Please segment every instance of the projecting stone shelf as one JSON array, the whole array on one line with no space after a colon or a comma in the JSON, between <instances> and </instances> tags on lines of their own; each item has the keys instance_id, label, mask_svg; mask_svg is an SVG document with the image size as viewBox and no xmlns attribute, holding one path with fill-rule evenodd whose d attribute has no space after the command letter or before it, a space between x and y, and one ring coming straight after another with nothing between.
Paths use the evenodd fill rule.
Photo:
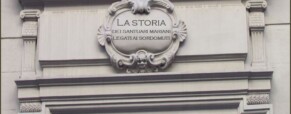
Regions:
<instances>
[{"instance_id":1,"label":"projecting stone shelf","mask_svg":"<svg viewBox=\"0 0 291 114\"><path fill-rule=\"evenodd\" d=\"M269 105L264 106L260 108L256 107L257 104L268 104L271 86L272 71L240 71L236 72L223 72L201 73L156 73L122 74L106 75L95 77L86 77L86 76L75 78L69 77L49 78L41 78L30 80L21 79L16 81L18 89L18 97L23 110L35 111L29 108L30 103L38 107L40 102L44 102L51 112L56 114L60 113L65 114L75 110L88 112L87 108L94 112L110 112L113 110L107 110L98 105L108 101L117 105L107 105L112 109L118 108L117 112L127 111L132 110L136 111L137 105L143 102L148 102L148 105L140 105L145 109L163 110L164 108L168 108L169 104L174 106L176 110L180 110L179 106L191 106L188 110L193 110L203 108L216 108L220 109L229 108L239 108L242 101L246 105L243 110L253 110L254 105L256 109L270 109ZM161 103L157 109L151 107L155 106L157 103ZM119 110L120 106L128 108ZM124 103L123 102L129 105L119 105ZM247 104L253 105L249 108ZM88 104L89 100L93 105ZM135 103L130 101L134 99ZM223 105L228 107L219 107ZM166 101L169 103L162 104ZM75 105L72 107L71 102ZM259 97L259 101L255 100ZM60 104L56 103L58 102L63 102Z\"/></svg>"},{"instance_id":2,"label":"projecting stone shelf","mask_svg":"<svg viewBox=\"0 0 291 114\"><path fill-rule=\"evenodd\" d=\"M107 75L95 77L89 76L90 77L83 76L73 77L68 77L64 78L60 75L59 78L41 78L33 80L29 80L21 79L16 81L16 83L20 88L25 87L44 86L69 85L92 85L113 84L120 84L141 83L146 83L167 82L173 82L194 81L204 81L223 80L227 80L248 79L271 79L272 77L272 71L241 71L237 72L229 72L197 73L154 73L132 74L121 74Z\"/></svg>"},{"instance_id":3,"label":"projecting stone shelf","mask_svg":"<svg viewBox=\"0 0 291 114\"><path fill-rule=\"evenodd\" d=\"M108 97L111 95L115 96L127 94L148 95L153 94L153 95L166 93L167 94L175 93L181 94L185 93L206 94L219 93L246 94L251 91L264 92L269 92L270 88L270 81L272 77L272 71L258 71L254 72L250 71L242 71L238 72L230 72L196 73L157 73L135 74L125 74L107 75L95 77L86 77L86 76L75 78L68 78L70 77L62 78L63 77L55 78L41 78L33 80L25 80L21 79L16 81L17 86L19 89L19 99L28 100L35 100L41 98L49 98L54 97L58 98L62 96L69 96L73 97L82 96L104 96ZM28 93L33 96L22 95L23 91L25 94L28 89L34 90L41 96L36 96L32 93ZM79 93L79 89L85 87L85 86L92 89L85 89L89 92ZM254 84L258 82L258 85Z\"/></svg>"}]
</instances>

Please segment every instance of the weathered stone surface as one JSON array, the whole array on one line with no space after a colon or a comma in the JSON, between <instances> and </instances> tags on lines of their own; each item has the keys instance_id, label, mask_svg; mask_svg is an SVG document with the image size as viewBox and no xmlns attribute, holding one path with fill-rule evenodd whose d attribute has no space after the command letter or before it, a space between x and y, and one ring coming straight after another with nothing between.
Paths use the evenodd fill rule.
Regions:
<instances>
[{"instance_id":1,"label":"weathered stone surface","mask_svg":"<svg viewBox=\"0 0 291 114\"><path fill-rule=\"evenodd\" d=\"M23 40L21 39L1 39L1 72L10 72L21 71L21 62L23 50Z\"/></svg>"},{"instance_id":2,"label":"weathered stone surface","mask_svg":"<svg viewBox=\"0 0 291 114\"><path fill-rule=\"evenodd\" d=\"M96 95L96 93L106 94L112 92L129 93L133 91L137 93L142 93L154 88L156 92L162 91L166 92L170 92L174 90L194 90L196 91L210 89L214 90L218 88L223 89L244 89L248 87L254 90L260 90L271 89L270 99L275 114L290 114L290 85L290 27L289 14L290 0L267 0L268 4L265 13L265 17L266 27L264 33L264 38L266 42L266 49L268 68L274 71L271 84L266 80L244 81L235 81L229 80L224 82L216 83L207 82L199 83L194 82L180 83L186 88L175 86L174 84L169 86L164 83L156 83L153 85L141 86L132 85L133 89L124 89L125 85L120 86L116 85L99 85L99 89L95 87L76 86L76 88L70 88L66 86L59 87L57 86L42 88L42 94L46 94L51 95L55 94L60 96L72 94L81 95ZM231 54L240 53L251 55L248 51L249 42L247 40L249 34L247 24L247 11L241 0L221 1L216 0L212 1L207 1L173 0L176 8L178 17L184 20L189 27L190 36L179 51L178 56L199 55ZM48 5L44 8L45 12L41 16L40 33L39 45L37 56L41 56L41 60L80 60L79 62L84 60L107 59L108 57L102 47L98 45L96 36L97 28L104 19L109 3L107 0L106 4L85 6L80 5L62 6L52 6ZM1 87L1 113L6 114L15 114L19 113L19 106L16 87L14 81L22 75L21 70L21 59L23 51L23 43L21 38L21 30L22 24L19 15L21 8L17 0L2 0L2 11L1 60L2 74ZM246 63L242 60L223 61L217 60L205 62L198 61L181 62L177 62L166 72L207 72L220 71L224 72L231 71L248 70L251 61L248 57ZM109 74L120 73L107 64L103 63L98 66L87 66L53 67L41 68L37 65L37 72L45 78L76 78L73 76L97 76L105 74ZM161 114L165 113L170 114L182 113L201 114L221 113L226 114L237 114L237 107L236 109L218 110L201 110L173 112L158 112ZM22 96L34 97L39 95L28 90L27 94L22 94ZM48 20L48 16L51 18L50 23L44 23ZM48 29L49 26L53 26L58 29ZM48 33L47 39L40 39ZM162 85L162 89L154 85ZM201 100L198 96L194 98ZM222 97L220 96L209 96L212 97ZM141 88L147 88L142 91ZM64 17L63 13L67 14ZM147 114L152 114L152 111ZM60 62L67 63L65 61Z\"/></svg>"},{"instance_id":3,"label":"weathered stone surface","mask_svg":"<svg viewBox=\"0 0 291 114\"><path fill-rule=\"evenodd\" d=\"M239 1L231 2L227 2L209 2L205 3L201 2L180 2L175 4L175 8L178 18L184 21L187 26L187 30L189 35L185 41L181 46L177 54L179 56L197 55L220 54L247 53L247 38L248 33L247 29L246 12L245 6ZM97 45L97 31L99 26L101 25L105 18L106 12L106 8L93 6L87 7L81 7L67 8L63 7L53 7L45 9L39 21L41 23L39 40L40 60L70 60L103 59L108 58L106 52L105 54L102 46ZM236 19L231 18L236 16Z\"/></svg>"},{"instance_id":4,"label":"weathered stone surface","mask_svg":"<svg viewBox=\"0 0 291 114\"><path fill-rule=\"evenodd\" d=\"M220 62L206 62L186 63L172 63L174 64L163 72L177 72L190 73L209 72L214 72L233 71L240 71L244 70L244 62L242 61L224 61ZM43 68L43 76L48 78L67 77L78 77L84 75L92 77L97 77L101 75L107 74L112 74L121 73L121 71L119 71L115 70L112 66L108 65L104 66L89 66L69 67L59 67L55 68L53 67ZM223 66L225 67L220 67Z\"/></svg>"},{"instance_id":5,"label":"weathered stone surface","mask_svg":"<svg viewBox=\"0 0 291 114\"><path fill-rule=\"evenodd\" d=\"M20 72L16 73L1 73L1 105L2 103L1 108L2 114L17 114L19 106L18 101L17 94L17 90L16 85L14 81L20 77Z\"/></svg>"},{"instance_id":6,"label":"weathered stone surface","mask_svg":"<svg viewBox=\"0 0 291 114\"><path fill-rule=\"evenodd\" d=\"M289 86L290 82L290 25L271 25L266 27L265 33L267 46L266 44L267 51L269 64L271 69L275 70L274 71L272 82L272 86L271 101L274 107L274 112L280 114L286 113L286 114L290 113L290 110L286 107L290 107L290 90ZM282 108L285 107L287 108Z\"/></svg>"},{"instance_id":7,"label":"weathered stone surface","mask_svg":"<svg viewBox=\"0 0 291 114\"><path fill-rule=\"evenodd\" d=\"M266 0L268 4L267 8L265 12L266 20L266 24L279 24L286 23L284 24L289 23L290 25L290 0Z\"/></svg>"},{"instance_id":8,"label":"weathered stone surface","mask_svg":"<svg viewBox=\"0 0 291 114\"><path fill-rule=\"evenodd\" d=\"M127 113L129 112L125 113L118 113L121 114L219 114L217 113L222 114L237 114L237 110L233 109L217 109L215 110L203 110L187 111L176 111L166 112L168 111L162 112L142 112L136 113L138 112L130 113L132 112ZM115 114L113 113L107 113L110 114Z\"/></svg>"},{"instance_id":9,"label":"weathered stone surface","mask_svg":"<svg viewBox=\"0 0 291 114\"><path fill-rule=\"evenodd\" d=\"M218 54L241 53L247 53L247 31L246 14L245 7L238 1L227 2L223 1L219 3L215 2L216 1L210 2L211 1L203 2L180 2L174 5L177 13L177 17L184 20L188 30L188 38L180 48L177 55L199 55ZM236 16L236 19L231 18Z\"/></svg>"},{"instance_id":10,"label":"weathered stone surface","mask_svg":"<svg viewBox=\"0 0 291 114\"><path fill-rule=\"evenodd\" d=\"M20 17L19 16L19 12L20 14L21 7L18 1L19 0L1 0L1 21L2 19L1 28L1 38L14 37L20 37L21 35L21 26L22 26Z\"/></svg>"},{"instance_id":11,"label":"weathered stone surface","mask_svg":"<svg viewBox=\"0 0 291 114\"><path fill-rule=\"evenodd\" d=\"M18 114L18 110L3 110L2 108L1 113L2 114Z\"/></svg>"}]
</instances>

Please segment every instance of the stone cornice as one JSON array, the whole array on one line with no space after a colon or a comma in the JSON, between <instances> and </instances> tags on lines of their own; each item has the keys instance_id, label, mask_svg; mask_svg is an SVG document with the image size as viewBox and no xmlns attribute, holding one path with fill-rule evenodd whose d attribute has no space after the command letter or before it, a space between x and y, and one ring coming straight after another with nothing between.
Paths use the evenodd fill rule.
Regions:
<instances>
[{"instance_id":1,"label":"stone cornice","mask_svg":"<svg viewBox=\"0 0 291 114\"><path fill-rule=\"evenodd\" d=\"M107 75L95 77L91 77L81 76L77 78L45 78L41 78L33 80L25 80L21 79L16 81L17 87L21 88L24 87L29 87L50 86L71 85L93 85L114 84L119 84L140 83L147 83L168 82L175 82L196 81L201 81L222 80L227 80L248 79L271 79L273 71L240 71L238 72L224 72L202 73L155 73L133 74L121 74Z\"/></svg>"},{"instance_id":2,"label":"stone cornice","mask_svg":"<svg viewBox=\"0 0 291 114\"><path fill-rule=\"evenodd\" d=\"M91 77L79 76L81 77L67 77L49 78L41 77L37 79L32 79L28 80L22 79L16 81L18 89L18 98L20 103L27 103L46 102L42 105L48 109L53 114L71 114L72 111L82 111L92 110L87 113L100 112L111 112L113 110L117 112L122 112L121 108L134 110L139 107L150 109L155 107L156 111L167 109L181 110L176 107L183 107L182 110L186 106L188 110L206 108L206 109L215 108L219 108L223 109L228 107L238 108L241 114L246 114L264 110L266 113L271 112L271 106L269 106L268 95L270 92L270 81L272 77L272 71L239 71L235 72L190 73L151 73L129 74L124 74L102 75ZM26 106L27 111L33 111L40 106L36 104L23 104L23 106ZM29 107L33 105L34 109Z\"/></svg>"},{"instance_id":3,"label":"stone cornice","mask_svg":"<svg viewBox=\"0 0 291 114\"><path fill-rule=\"evenodd\" d=\"M19 0L20 3L22 7L26 8L33 7L44 7L46 5L73 5L78 4L78 5L82 4L84 5L101 4L110 4L114 2L120 1L122 0ZM168 1L175 2L179 2L182 0L170 0ZM196 0L186 0L189 1L198 1ZM240 0L235 0L238 1L242 1Z\"/></svg>"},{"instance_id":4,"label":"stone cornice","mask_svg":"<svg viewBox=\"0 0 291 114\"><path fill-rule=\"evenodd\" d=\"M220 99L213 99L205 101L201 100L201 101L197 100L183 99L171 100L173 99L163 100L149 101L127 102L104 103L98 104L96 103L88 107L88 105L83 107L78 106L60 105L57 106L55 105L50 106L50 104L46 105L52 114L71 114L72 112L79 113L92 113L96 112L101 113L116 113L121 112L125 113L134 112L141 112L162 111L179 111L205 109L217 109L234 108L238 108L241 100L241 98L222 98Z\"/></svg>"},{"instance_id":5,"label":"stone cornice","mask_svg":"<svg viewBox=\"0 0 291 114\"><path fill-rule=\"evenodd\" d=\"M247 56L247 53L234 53L232 54L222 54L204 55L190 55L192 56L186 55L177 55L174 60L173 62L175 63L179 63L196 62L201 62L220 61L245 61ZM108 65L110 64L110 60L107 58L103 58L101 59L90 59L72 60L39 60L40 64L42 68L51 67L58 67L63 66L61 67L74 66L79 66L88 65L86 66L93 65Z\"/></svg>"},{"instance_id":6,"label":"stone cornice","mask_svg":"<svg viewBox=\"0 0 291 114\"><path fill-rule=\"evenodd\" d=\"M120 0L19 0L20 3L22 7L26 8L27 7L42 7L47 4L59 5L64 4L62 5L67 4L90 4L94 3L99 4L109 4Z\"/></svg>"}]
</instances>

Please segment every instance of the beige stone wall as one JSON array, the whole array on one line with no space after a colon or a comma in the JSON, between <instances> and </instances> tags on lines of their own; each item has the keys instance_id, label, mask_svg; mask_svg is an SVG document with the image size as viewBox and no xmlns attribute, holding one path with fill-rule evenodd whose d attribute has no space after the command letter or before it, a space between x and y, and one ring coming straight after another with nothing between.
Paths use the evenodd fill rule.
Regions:
<instances>
[{"instance_id":1,"label":"beige stone wall","mask_svg":"<svg viewBox=\"0 0 291 114\"><path fill-rule=\"evenodd\" d=\"M19 105L17 97L17 90L16 85L14 81L18 79L21 75L21 65L22 47L21 30L21 20L19 17L19 12L21 11L21 7L17 0L1 0L1 105L1 113L4 114L17 114L19 109Z\"/></svg>"},{"instance_id":2,"label":"beige stone wall","mask_svg":"<svg viewBox=\"0 0 291 114\"><path fill-rule=\"evenodd\" d=\"M272 82L271 98L271 102L273 105L274 114L290 114L290 90L289 86L290 82L290 17L290 0L267 0L268 6L265 12L266 25L265 32L266 43L267 59L269 67L274 71ZM17 97L17 90L16 85L14 81L20 79L21 73L21 66L22 62L21 59L23 55L23 41L21 37L21 26L22 28L21 20L19 14L22 9L17 0L1 0L1 22L2 20L1 29L1 95L1 114L17 114L19 111L19 105ZM212 63L202 64L203 67L198 67L202 63L195 65L188 65L187 69L179 68L172 67L172 69L176 69L187 72L192 71L191 66L194 67L195 72L207 72L207 65ZM79 73L75 68L63 68L69 70L65 73L63 69L59 71L52 68L48 68L45 75L53 77L57 74L61 74L60 75L68 73L72 71ZM232 63L227 63L225 67L230 67L226 70L233 69L231 70L242 69L240 61L237 65L235 61ZM85 72L89 74L98 74L95 69L91 67L86 69L86 67L81 69L77 69L81 72ZM224 71L225 69L216 64L211 66L213 66L220 71ZM113 70L110 68L99 68L106 71L103 72L109 72ZM183 66L183 63L178 63L177 66ZM245 66L247 67L249 63L247 61Z\"/></svg>"},{"instance_id":3,"label":"beige stone wall","mask_svg":"<svg viewBox=\"0 0 291 114\"><path fill-rule=\"evenodd\" d=\"M267 25L266 30L267 49L268 55L268 61L270 66L274 71L272 82L271 98L271 102L273 103L274 108L274 112L278 114L286 114L290 113L290 102L290 90L289 86L290 82L290 24L285 24L281 25L278 24L274 25Z\"/></svg>"},{"instance_id":4,"label":"beige stone wall","mask_svg":"<svg viewBox=\"0 0 291 114\"><path fill-rule=\"evenodd\" d=\"M266 26L265 31L266 45L268 61L269 65L274 71L272 82L271 99L273 106L275 114L289 114L290 112L290 75L290 0L267 0L268 4L265 15L266 17Z\"/></svg>"}]
</instances>

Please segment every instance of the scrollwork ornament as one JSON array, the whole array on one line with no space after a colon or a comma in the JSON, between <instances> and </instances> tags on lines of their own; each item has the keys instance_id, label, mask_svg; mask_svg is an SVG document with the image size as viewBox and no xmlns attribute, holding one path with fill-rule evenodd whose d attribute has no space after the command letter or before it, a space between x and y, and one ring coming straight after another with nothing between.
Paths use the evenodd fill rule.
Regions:
<instances>
[{"instance_id":1,"label":"scrollwork ornament","mask_svg":"<svg viewBox=\"0 0 291 114\"><path fill-rule=\"evenodd\" d=\"M248 10L265 10L267 6L267 2L264 0L248 0L245 5Z\"/></svg>"},{"instance_id":2,"label":"scrollwork ornament","mask_svg":"<svg viewBox=\"0 0 291 114\"><path fill-rule=\"evenodd\" d=\"M185 40L187 36L187 29L185 23L182 21L178 21L174 12L174 5L168 0L121 0L123 1L116 2L111 5L108 10L108 15L106 20L104 24L98 28L97 38L100 45L105 47L106 51L110 58L111 63L118 69L122 69L129 73L137 73L156 72L160 70L166 69L172 62L175 57L177 51L181 42ZM132 15L148 15L150 12L150 10L157 10L166 13L172 23L172 27L170 35L171 41L168 47L163 51L156 53L154 53L145 49L139 49L135 52L127 53L123 53L116 48L114 42L111 40L114 40L112 33L112 24L115 17L121 14L121 12L127 11L131 11Z\"/></svg>"}]
</instances>

